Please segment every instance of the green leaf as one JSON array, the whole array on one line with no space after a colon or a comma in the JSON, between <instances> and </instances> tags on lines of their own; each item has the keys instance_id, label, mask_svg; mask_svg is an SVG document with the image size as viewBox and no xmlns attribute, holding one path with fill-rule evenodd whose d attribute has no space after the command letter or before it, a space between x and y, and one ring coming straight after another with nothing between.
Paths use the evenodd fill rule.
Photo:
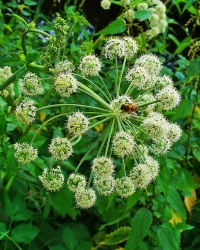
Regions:
<instances>
[{"instance_id":1,"label":"green leaf","mask_svg":"<svg viewBox=\"0 0 200 250\"><path fill-rule=\"evenodd\" d=\"M187 0L187 1L183 9L182 14L183 14L185 10L189 8L196 0Z\"/></svg>"},{"instance_id":2,"label":"green leaf","mask_svg":"<svg viewBox=\"0 0 200 250\"><path fill-rule=\"evenodd\" d=\"M190 100L186 99L185 100L184 99L176 109L175 111L176 111L172 117L171 118L172 121L182 118L184 118L188 116L192 111L193 107L193 103Z\"/></svg>"},{"instance_id":3,"label":"green leaf","mask_svg":"<svg viewBox=\"0 0 200 250\"><path fill-rule=\"evenodd\" d=\"M126 210L128 211L133 208L136 203L137 203L141 196L143 192L143 190L141 190L137 189L137 190L134 194L129 197L128 197L126 205L127 205Z\"/></svg>"},{"instance_id":4,"label":"green leaf","mask_svg":"<svg viewBox=\"0 0 200 250\"><path fill-rule=\"evenodd\" d=\"M197 77L200 73L200 61L197 57L196 59L192 60L189 65L186 78L186 82L192 77L196 75Z\"/></svg>"},{"instance_id":5,"label":"green leaf","mask_svg":"<svg viewBox=\"0 0 200 250\"><path fill-rule=\"evenodd\" d=\"M151 14L148 10L138 10L134 12L134 17L142 21L147 20L145 19L150 19L148 18L152 15Z\"/></svg>"},{"instance_id":6,"label":"green leaf","mask_svg":"<svg viewBox=\"0 0 200 250\"><path fill-rule=\"evenodd\" d=\"M117 244L123 242L127 240L131 229L130 227L121 227L119 228L113 232L107 235L106 236L106 237L103 242L101 242L102 244L111 245Z\"/></svg>"},{"instance_id":7,"label":"green leaf","mask_svg":"<svg viewBox=\"0 0 200 250\"><path fill-rule=\"evenodd\" d=\"M70 192L67 186L68 185L64 185L62 189L58 192L52 193L50 193L50 203L58 213L62 215L63 217L67 214L69 210L73 209L72 205L73 205L74 200L72 192Z\"/></svg>"},{"instance_id":8,"label":"green leaf","mask_svg":"<svg viewBox=\"0 0 200 250\"><path fill-rule=\"evenodd\" d=\"M170 34L168 36L173 42L174 40L174 42L177 46L177 48L180 44L180 43L176 37L174 35Z\"/></svg>"},{"instance_id":9,"label":"green leaf","mask_svg":"<svg viewBox=\"0 0 200 250\"><path fill-rule=\"evenodd\" d=\"M159 174L157 178L157 182L160 186L165 196L167 196L169 185L169 175L167 169L167 162L164 157L163 160L161 163L161 169Z\"/></svg>"},{"instance_id":10,"label":"green leaf","mask_svg":"<svg viewBox=\"0 0 200 250\"><path fill-rule=\"evenodd\" d=\"M161 245L163 250L176 250L180 249L180 231L176 229L164 228L159 228L158 230L158 234L160 242Z\"/></svg>"},{"instance_id":11,"label":"green leaf","mask_svg":"<svg viewBox=\"0 0 200 250\"><path fill-rule=\"evenodd\" d=\"M193 154L198 161L200 161L200 149L194 149L193 152Z\"/></svg>"},{"instance_id":12,"label":"green leaf","mask_svg":"<svg viewBox=\"0 0 200 250\"><path fill-rule=\"evenodd\" d=\"M181 53L185 48L189 46L192 41L192 38L190 37L186 37L179 45L173 55L175 55Z\"/></svg>"},{"instance_id":13,"label":"green leaf","mask_svg":"<svg viewBox=\"0 0 200 250\"><path fill-rule=\"evenodd\" d=\"M197 10L193 5L189 7L188 10L191 14L196 15L197 15Z\"/></svg>"},{"instance_id":14,"label":"green leaf","mask_svg":"<svg viewBox=\"0 0 200 250\"><path fill-rule=\"evenodd\" d=\"M67 248L67 249L71 250L75 250L76 246L78 245L78 241L76 236L74 232L68 227L66 227L63 232L62 234L63 240L64 243Z\"/></svg>"},{"instance_id":15,"label":"green leaf","mask_svg":"<svg viewBox=\"0 0 200 250\"><path fill-rule=\"evenodd\" d=\"M31 0L24 0L24 4L29 6L33 6L37 4L38 3Z\"/></svg>"},{"instance_id":16,"label":"green leaf","mask_svg":"<svg viewBox=\"0 0 200 250\"><path fill-rule=\"evenodd\" d=\"M175 188L170 186L169 187L169 191L167 196L167 200L173 209L174 210L180 215L183 221L185 221L186 213L184 205L179 194Z\"/></svg>"},{"instance_id":17,"label":"green leaf","mask_svg":"<svg viewBox=\"0 0 200 250\"><path fill-rule=\"evenodd\" d=\"M132 222L132 226L131 229L127 243L125 247L125 250L134 250L138 249L138 243L145 237L152 222L152 213L148 210L146 208L142 208L138 210Z\"/></svg>"},{"instance_id":18,"label":"green leaf","mask_svg":"<svg viewBox=\"0 0 200 250\"><path fill-rule=\"evenodd\" d=\"M5 208L5 212L7 215L7 216L11 218L12 216L13 218L14 213L12 203L7 193L4 193Z\"/></svg>"},{"instance_id":19,"label":"green leaf","mask_svg":"<svg viewBox=\"0 0 200 250\"><path fill-rule=\"evenodd\" d=\"M111 23L106 27L94 35L102 35L100 34L107 35L111 35L121 33L125 31L126 29L126 22L122 19L118 18L120 19L117 19Z\"/></svg>"},{"instance_id":20,"label":"green leaf","mask_svg":"<svg viewBox=\"0 0 200 250\"><path fill-rule=\"evenodd\" d=\"M40 53L38 52L28 52L26 55L26 62L29 63L33 62L38 60L40 56Z\"/></svg>"},{"instance_id":21,"label":"green leaf","mask_svg":"<svg viewBox=\"0 0 200 250\"><path fill-rule=\"evenodd\" d=\"M110 209L105 210L104 208L104 215L103 213L104 219L107 223L102 225L101 224L100 230L102 230L108 225L112 225L119 222L125 218L127 218L128 217L130 212L127 212L125 207L124 206L120 206L116 208L110 207L108 208Z\"/></svg>"},{"instance_id":22,"label":"green leaf","mask_svg":"<svg viewBox=\"0 0 200 250\"><path fill-rule=\"evenodd\" d=\"M5 235L9 233L9 231L6 231L6 224L4 222L0 222L0 240L4 238Z\"/></svg>"},{"instance_id":23,"label":"green leaf","mask_svg":"<svg viewBox=\"0 0 200 250\"><path fill-rule=\"evenodd\" d=\"M28 209L27 209L20 211L14 215L13 220L16 221L25 221L29 219L33 216L34 212Z\"/></svg>"},{"instance_id":24,"label":"green leaf","mask_svg":"<svg viewBox=\"0 0 200 250\"><path fill-rule=\"evenodd\" d=\"M29 243L38 235L39 231L39 229L31 225L25 224L21 224L17 226L11 231L11 236L12 238L15 242L28 244Z\"/></svg>"},{"instance_id":25,"label":"green leaf","mask_svg":"<svg viewBox=\"0 0 200 250\"><path fill-rule=\"evenodd\" d=\"M7 107L7 104L1 96L0 99L0 109L3 113L4 111Z\"/></svg>"},{"instance_id":26,"label":"green leaf","mask_svg":"<svg viewBox=\"0 0 200 250\"><path fill-rule=\"evenodd\" d=\"M19 163L16 160L14 154L14 147L13 147L9 149L7 153L7 160L5 166L6 164L6 170L7 178L10 178L16 175L18 168Z\"/></svg>"},{"instance_id":27,"label":"green leaf","mask_svg":"<svg viewBox=\"0 0 200 250\"><path fill-rule=\"evenodd\" d=\"M76 248L75 250L91 250L92 249L92 245L91 242L87 241L82 241Z\"/></svg>"},{"instance_id":28,"label":"green leaf","mask_svg":"<svg viewBox=\"0 0 200 250\"><path fill-rule=\"evenodd\" d=\"M0 115L0 135L4 134L5 132L6 134L7 127L7 123L4 115Z\"/></svg>"}]
</instances>

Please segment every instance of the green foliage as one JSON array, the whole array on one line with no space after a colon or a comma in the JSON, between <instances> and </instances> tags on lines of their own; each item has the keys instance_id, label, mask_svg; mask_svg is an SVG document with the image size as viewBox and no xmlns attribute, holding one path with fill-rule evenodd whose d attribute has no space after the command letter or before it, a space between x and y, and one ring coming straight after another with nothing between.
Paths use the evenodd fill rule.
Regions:
<instances>
[{"instance_id":1,"label":"green foliage","mask_svg":"<svg viewBox=\"0 0 200 250\"><path fill-rule=\"evenodd\" d=\"M1 67L10 66L13 75L4 80L0 80L0 174L0 200L2 208L0 212L0 249L8 250L12 249L89 250L93 249L160 250L195 250L200 248L200 239L199 218L200 204L199 200L200 154L199 146L200 136L200 76L199 37L199 17L200 5L199 1L189 0L166 2L168 26L165 31L150 39L145 33L149 26L149 19L152 14L147 10L137 10L137 5L147 1L131 1L130 8L134 8L134 19L129 23L123 14L129 7L123 5L121 1L109 1L118 8L117 18L108 23L98 32L86 19L87 15L84 6L84 1L74 1L74 6L69 6L69 1L65 1L65 6L59 5L59 1L54 1L59 7L59 13L50 13L48 17L44 15L45 2L41 1L25 0L17 1L0 2L0 53ZM94 207L87 210L79 210L74 201L74 196L65 183L59 192L49 192L44 189L39 181L38 177L46 167L55 164L47 150L51 138L59 136L70 136L62 125L66 122L64 117L59 117L40 128L45 121L65 112L69 114L78 107L58 106L38 111L38 118L35 123L25 127L18 122L13 114L16 106L23 99L18 80L28 71L37 73L45 90L45 95L35 97L35 104L40 107L57 104L80 104L96 106L96 102L91 101L86 95L82 93L80 100L75 93L70 99L60 97L51 89L54 81L53 68L56 62L68 59L77 67L81 57L94 52L100 56L104 40L114 35L121 37L129 35L134 37L138 43L140 56L145 52L158 54L164 65L162 74L168 74L172 77L174 84L181 92L182 100L179 106L175 110L164 112L169 120L180 125L183 131L181 139L174 145L172 150L165 156L158 157L160 172L154 183L148 186L146 190L138 190L131 196L126 199L118 198L115 193L105 197L99 195ZM71 161L57 161L56 164L62 166L63 174L66 178L76 169L77 165L87 151L87 147L106 126L106 122L98 126L77 144ZM20 164L15 160L13 144L17 142L31 142L34 136L33 147L39 148L39 157L33 162L26 164ZM110 94L112 92L116 76L114 67L108 60L102 59L106 69L104 77ZM89 177L89 167L99 148L93 148L87 156L80 172ZM88 83L89 88L97 94L101 91ZM127 160L127 174L133 166ZM105 15L109 16L112 9L104 11ZM94 84L102 84L99 78ZM79 79L86 87L86 81ZM7 96L3 91L8 90ZM123 170L118 170L121 175Z\"/></svg>"},{"instance_id":2,"label":"green foliage","mask_svg":"<svg viewBox=\"0 0 200 250\"><path fill-rule=\"evenodd\" d=\"M131 229L127 243L125 248L126 250L137 249L140 247L141 241L146 235L150 226L152 222L152 213L145 208L140 208L135 215L134 220L133 218Z\"/></svg>"}]
</instances>

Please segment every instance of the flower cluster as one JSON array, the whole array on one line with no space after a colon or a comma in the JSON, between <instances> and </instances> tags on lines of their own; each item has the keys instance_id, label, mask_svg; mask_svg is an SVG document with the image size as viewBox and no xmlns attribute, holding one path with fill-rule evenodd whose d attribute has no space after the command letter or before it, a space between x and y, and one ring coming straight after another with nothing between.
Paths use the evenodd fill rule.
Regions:
<instances>
[{"instance_id":1,"label":"flower cluster","mask_svg":"<svg viewBox=\"0 0 200 250\"><path fill-rule=\"evenodd\" d=\"M19 103L15 110L15 114L17 119L18 120L23 124L29 125L30 124L35 120L36 115L36 111L37 109L32 100L24 100L23 102Z\"/></svg>"},{"instance_id":2,"label":"flower cluster","mask_svg":"<svg viewBox=\"0 0 200 250\"><path fill-rule=\"evenodd\" d=\"M8 78L12 75L11 68L8 66L4 66L4 68L0 68L0 84L1 84ZM14 85L12 82L7 88L2 90L1 92L0 90L0 95L1 95L5 98L9 97L7 96L15 97L14 86Z\"/></svg>"},{"instance_id":3,"label":"flower cluster","mask_svg":"<svg viewBox=\"0 0 200 250\"><path fill-rule=\"evenodd\" d=\"M53 192L57 191L61 189L64 183L64 175L62 174L60 166L55 167L57 168L53 168L50 170L49 171L46 167L43 171L42 175L37 177L39 178L39 179L45 188L49 191Z\"/></svg>"},{"instance_id":4,"label":"flower cluster","mask_svg":"<svg viewBox=\"0 0 200 250\"><path fill-rule=\"evenodd\" d=\"M55 159L60 160L65 160L69 158L72 154L73 151L72 146L69 140L66 138L57 137L57 138L52 139L51 143L49 147L49 151Z\"/></svg>"},{"instance_id":5,"label":"flower cluster","mask_svg":"<svg viewBox=\"0 0 200 250\"><path fill-rule=\"evenodd\" d=\"M69 117L67 121L66 126L67 129L71 135L76 136L86 133L88 130L89 121L87 117L85 116L80 112L75 112L77 113L74 113L70 116Z\"/></svg>"},{"instance_id":6,"label":"flower cluster","mask_svg":"<svg viewBox=\"0 0 200 250\"><path fill-rule=\"evenodd\" d=\"M62 113L58 116L67 116L66 127L69 139L58 137L52 139L49 149L54 161L58 161L60 165L72 155L74 146L79 142L86 132L94 127L102 125L102 131L98 131L99 137L91 146L87 145L88 151L78 165L74 173L70 174L67 180L68 189L74 193L75 201L78 207L85 209L94 205L98 195L109 195L113 192L123 198L133 195L137 189L146 189L156 179L160 170L157 158L161 155L166 154L181 137L181 130L178 124L172 123L163 115L161 111L171 110L177 107L181 99L180 95L169 76L160 74L162 67L162 62L157 56L150 54L144 54L135 59L138 48L136 41L130 37L112 38L107 41L103 49L103 54L106 58L119 63L116 68L115 81L112 86L113 92L106 86L106 82L100 76L102 65L99 58L94 55L87 55L82 58L76 70L70 61L59 62L55 65L54 78L54 87L61 96L68 97L78 88L77 96L81 93L88 94L99 106L86 105L79 103L56 104L52 106L72 106L77 108L76 112ZM59 166L55 169L45 170L39 178L46 189L50 191L56 191L63 187L64 177ZM16 108L16 116L23 124L30 124L35 118L36 108L31 101L25 101ZM79 169L86 158L95 147L99 147L97 155L91 164L91 172L89 178L79 173ZM27 147L24 152L20 151L18 143L15 147L15 155L19 162L26 163L24 154L28 155L30 161L32 148ZM126 66L127 58L135 64L130 68ZM108 80L114 79L107 74ZM56 116L44 122L52 121ZM82 106L84 110L78 111ZM148 8L145 4L142 8ZM126 162L126 158L131 159ZM90 79L99 79L97 81Z\"/></svg>"},{"instance_id":7,"label":"flower cluster","mask_svg":"<svg viewBox=\"0 0 200 250\"><path fill-rule=\"evenodd\" d=\"M21 163L25 164L35 160L36 159L38 154L37 149L34 149L30 144L26 143L16 143L15 145L14 143L15 157L19 163Z\"/></svg>"},{"instance_id":8,"label":"flower cluster","mask_svg":"<svg viewBox=\"0 0 200 250\"><path fill-rule=\"evenodd\" d=\"M38 76L35 73L27 72L22 79L19 80L19 84L21 88L22 92L25 96L35 96L43 93L44 90L43 89L39 82Z\"/></svg>"}]
</instances>

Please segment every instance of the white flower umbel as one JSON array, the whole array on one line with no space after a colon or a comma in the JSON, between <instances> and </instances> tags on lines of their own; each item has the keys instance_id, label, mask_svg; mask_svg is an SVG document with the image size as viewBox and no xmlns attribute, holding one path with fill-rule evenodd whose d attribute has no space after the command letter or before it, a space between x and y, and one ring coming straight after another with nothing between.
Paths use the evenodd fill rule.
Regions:
<instances>
[{"instance_id":1,"label":"white flower umbel","mask_svg":"<svg viewBox=\"0 0 200 250\"><path fill-rule=\"evenodd\" d=\"M169 140L173 143L177 142L181 137L182 133L182 131L179 125L171 123L170 124L169 122L168 127L167 135L166 135Z\"/></svg>"},{"instance_id":2,"label":"white flower umbel","mask_svg":"<svg viewBox=\"0 0 200 250\"><path fill-rule=\"evenodd\" d=\"M160 114L155 112L151 112L147 117L142 123L142 126L151 139L156 140L162 138L166 135L167 127L166 119Z\"/></svg>"},{"instance_id":3,"label":"white flower umbel","mask_svg":"<svg viewBox=\"0 0 200 250\"><path fill-rule=\"evenodd\" d=\"M113 153L120 158L124 158L126 156L131 154L134 148L135 144L135 142L134 137L127 133L123 131L116 133L114 137L113 138L113 143L112 141L113 149Z\"/></svg>"},{"instance_id":4,"label":"white flower umbel","mask_svg":"<svg viewBox=\"0 0 200 250\"><path fill-rule=\"evenodd\" d=\"M135 66L137 66L142 67L147 70L147 72L151 75L155 75L155 76L159 74L162 67L162 63L160 59L157 56L149 54L148 54L140 56L137 60L136 59Z\"/></svg>"},{"instance_id":5,"label":"white flower umbel","mask_svg":"<svg viewBox=\"0 0 200 250\"><path fill-rule=\"evenodd\" d=\"M124 37L123 39L125 47L125 55L127 59L129 59L133 58L136 54L138 50L138 46L135 40L131 37Z\"/></svg>"},{"instance_id":6,"label":"white flower umbel","mask_svg":"<svg viewBox=\"0 0 200 250\"><path fill-rule=\"evenodd\" d=\"M24 101L18 104L15 110L15 115L17 119L18 120L23 124L29 125L30 124L35 120L36 115L36 111L37 109L35 105L34 107L34 102L30 100L24 100Z\"/></svg>"},{"instance_id":7,"label":"white flower umbel","mask_svg":"<svg viewBox=\"0 0 200 250\"><path fill-rule=\"evenodd\" d=\"M129 9L123 13L125 14L123 15L125 19L127 19L128 22L133 22L134 18L135 18L134 15L134 10L130 9Z\"/></svg>"},{"instance_id":8,"label":"white flower umbel","mask_svg":"<svg viewBox=\"0 0 200 250\"><path fill-rule=\"evenodd\" d=\"M116 191L120 197L125 198L129 197L130 196L134 193L136 189L134 184L131 178L129 177L120 177L122 178L117 178L116 181Z\"/></svg>"},{"instance_id":9,"label":"white flower umbel","mask_svg":"<svg viewBox=\"0 0 200 250\"><path fill-rule=\"evenodd\" d=\"M125 77L128 82L134 87L138 89L142 89L146 87L146 84L149 79L149 75L146 69L142 67L138 66L134 66L129 70L128 71Z\"/></svg>"},{"instance_id":10,"label":"white flower umbel","mask_svg":"<svg viewBox=\"0 0 200 250\"><path fill-rule=\"evenodd\" d=\"M79 69L81 72L83 76L97 76L99 73L101 69L101 62L97 56L93 55L87 55L83 57L82 56L81 61L79 67Z\"/></svg>"},{"instance_id":11,"label":"white flower umbel","mask_svg":"<svg viewBox=\"0 0 200 250\"><path fill-rule=\"evenodd\" d=\"M109 0L102 0L101 3L101 7L106 10L110 9L111 3Z\"/></svg>"},{"instance_id":12,"label":"white flower umbel","mask_svg":"<svg viewBox=\"0 0 200 250\"><path fill-rule=\"evenodd\" d=\"M165 76L158 76L156 82L156 88L160 89L165 87L169 85L172 86L173 86L173 81L171 77L167 75L163 75Z\"/></svg>"},{"instance_id":13,"label":"white flower umbel","mask_svg":"<svg viewBox=\"0 0 200 250\"><path fill-rule=\"evenodd\" d=\"M166 136L164 137L159 140L154 140L154 141L151 146L151 150L156 154L159 155L163 155L167 153L170 149L172 145L172 143Z\"/></svg>"},{"instance_id":14,"label":"white flower umbel","mask_svg":"<svg viewBox=\"0 0 200 250\"><path fill-rule=\"evenodd\" d=\"M77 80L70 74L61 73L56 79L54 85L55 90L59 93L61 97L67 97L71 96L72 93L76 92L78 86L77 85Z\"/></svg>"},{"instance_id":15,"label":"white flower umbel","mask_svg":"<svg viewBox=\"0 0 200 250\"><path fill-rule=\"evenodd\" d=\"M181 100L181 97L179 93L176 88L171 85L169 85L160 90L156 96L157 100L161 101L159 103L163 110L171 110L178 106Z\"/></svg>"},{"instance_id":16,"label":"white flower umbel","mask_svg":"<svg viewBox=\"0 0 200 250\"><path fill-rule=\"evenodd\" d=\"M82 187L82 188L86 187L86 180L85 176L79 174L73 173L68 177L67 184L70 191L75 192L77 191L78 187Z\"/></svg>"},{"instance_id":17,"label":"white flower umbel","mask_svg":"<svg viewBox=\"0 0 200 250\"><path fill-rule=\"evenodd\" d=\"M43 93L44 91L40 83L39 84L39 79L37 75L35 73L27 72L22 79L19 80L19 84L23 94L26 96L35 96Z\"/></svg>"},{"instance_id":18,"label":"white flower umbel","mask_svg":"<svg viewBox=\"0 0 200 250\"><path fill-rule=\"evenodd\" d=\"M85 116L80 112L76 112L69 116L69 117L66 124L66 127L69 132L72 136L77 136L86 133L88 130L89 121L87 117Z\"/></svg>"},{"instance_id":19,"label":"white flower umbel","mask_svg":"<svg viewBox=\"0 0 200 250\"><path fill-rule=\"evenodd\" d=\"M96 189L100 195L108 196L109 195L114 192L115 186L115 181L114 177L110 176L106 176L106 177L98 179L99 178L95 178L93 182Z\"/></svg>"},{"instance_id":20,"label":"white flower umbel","mask_svg":"<svg viewBox=\"0 0 200 250\"><path fill-rule=\"evenodd\" d=\"M146 3L139 3L137 6L137 10L147 10L148 8L148 4Z\"/></svg>"},{"instance_id":21,"label":"white flower umbel","mask_svg":"<svg viewBox=\"0 0 200 250\"><path fill-rule=\"evenodd\" d=\"M136 167L132 168L131 172L130 172L129 176L132 180L132 181L135 185L136 188L142 189L146 189L149 184L150 184L153 179L153 177L152 172L150 168L147 164L141 164L143 163L139 164Z\"/></svg>"},{"instance_id":22,"label":"white flower umbel","mask_svg":"<svg viewBox=\"0 0 200 250\"><path fill-rule=\"evenodd\" d=\"M63 187L64 181L64 175L62 173L60 166L58 166L55 168L50 169L52 170L44 169L42 175L38 177L39 179L42 183L45 188L49 191L53 192L58 191Z\"/></svg>"},{"instance_id":23,"label":"white flower umbel","mask_svg":"<svg viewBox=\"0 0 200 250\"><path fill-rule=\"evenodd\" d=\"M101 178L105 178L105 177L113 174L114 172L115 167L112 160L109 158L103 156L101 157L95 158L93 161L92 168L92 172L96 177Z\"/></svg>"},{"instance_id":24,"label":"white flower umbel","mask_svg":"<svg viewBox=\"0 0 200 250\"><path fill-rule=\"evenodd\" d=\"M152 177L152 181L153 180L158 176L160 170L159 165L159 163L152 157L148 155L146 155L145 158L145 164L147 164L147 165L150 169Z\"/></svg>"},{"instance_id":25,"label":"white flower umbel","mask_svg":"<svg viewBox=\"0 0 200 250\"><path fill-rule=\"evenodd\" d=\"M15 154L14 152L15 157L19 163L21 163L25 164L35 160L37 157L38 153L37 149L33 148L30 144L26 143L16 143L14 144L14 148Z\"/></svg>"},{"instance_id":26,"label":"white flower umbel","mask_svg":"<svg viewBox=\"0 0 200 250\"><path fill-rule=\"evenodd\" d=\"M52 139L51 143L49 147L49 151L52 155L52 156L58 160L65 160L69 158L72 154L73 151L72 146L70 141L66 138L57 137L57 138Z\"/></svg>"},{"instance_id":27,"label":"white flower umbel","mask_svg":"<svg viewBox=\"0 0 200 250\"><path fill-rule=\"evenodd\" d=\"M82 187L78 187L77 191L75 193L75 199L77 206L83 209L87 209L91 207L95 204L96 198L96 194L94 190L90 188L89 189Z\"/></svg>"},{"instance_id":28,"label":"white flower umbel","mask_svg":"<svg viewBox=\"0 0 200 250\"><path fill-rule=\"evenodd\" d=\"M125 44L123 40L118 38L111 38L107 40L106 44L105 44L103 49L103 53L106 58L112 59L118 57L123 57L125 54Z\"/></svg>"},{"instance_id":29,"label":"white flower umbel","mask_svg":"<svg viewBox=\"0 0 200 250\"><path fill-rule=\"evenodd\" d=\"M60 62L55 65L54 70L54 77L57 78L60 74L64 73L62 74L71 74L73 72L74 68L72 62L71 62L67 60Z\"/></svg>"}]
</instances>

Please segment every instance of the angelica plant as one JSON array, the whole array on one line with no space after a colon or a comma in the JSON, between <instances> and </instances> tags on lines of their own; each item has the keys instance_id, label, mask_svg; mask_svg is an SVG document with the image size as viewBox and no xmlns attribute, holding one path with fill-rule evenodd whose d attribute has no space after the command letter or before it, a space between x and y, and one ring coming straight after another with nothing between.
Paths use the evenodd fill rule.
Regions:
<instances>
[{"instance_id":1,"label":"angelica plant","mask_svg":"<svg viewBox=\"0 0 200 250\"><path fill-rule=\"evenodd\" d=\"M82 57L77 68L68 60L60 61L56 63L52 71L52 77L54 81L54 89L60 96L69 99L75 92L78 96L83 93L96 102L96 106L74 103L60 103L37 108L31 99L18 104L15 111L16 118L22 123L30 126L36 118L37 112L46 109L57 107L76 107L77 111L58 114L48 120L38 128L30 144L16 143L14 146L16 159L21 163L28 163L36 158L37 150L32 147L33 142L42 128L59 117L66 117L66 122L63 126L68 134L68 138L57 137L53 138L48 148L53 160L49 168L44 169L39 179L45 188L49 191L59 191L66 184L73 193L77 206L84 209L92 207L99 195L107 196L114 192L122 198L126 198L134 194L137 189L147 189L149 184L158 177L159 171L158 157L167 153L175 142L181 138L181 130L178 125L167 120L161 111L171 110L177 107L181 99L179 92L173 85L173 81L169 76L160 74L162 67L162 61L154 54L144 54L137 57L138 46L135 40L131 37L118 38L114 37L107 40L102 50L104 56L115 69L115 80L112 84L112 88L108 89L103 74L104 68L99 57L93 54L89 54ZM105 124L103 129L92 145L87 145L88 150L77 166L75 171L70 174L65 184L64 183L64 176L61 169L63 160L70 160L74 148L79 142L83 136L88 136L86 132L101 124ZM81 175L79 170L89 154L94 148L98 148L98 152L91 164L90 176ZM26 91L33 93L38 83L35 76ZM131 160L132 168L127 170L127 158ZM24 80L20 80L20 87L24 88L26 76ZM53 169L53 164L60 165ZM22 152L25 146L26 150Z\"/></svg>"}]
</instances>

